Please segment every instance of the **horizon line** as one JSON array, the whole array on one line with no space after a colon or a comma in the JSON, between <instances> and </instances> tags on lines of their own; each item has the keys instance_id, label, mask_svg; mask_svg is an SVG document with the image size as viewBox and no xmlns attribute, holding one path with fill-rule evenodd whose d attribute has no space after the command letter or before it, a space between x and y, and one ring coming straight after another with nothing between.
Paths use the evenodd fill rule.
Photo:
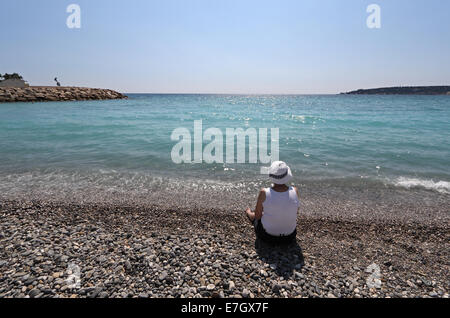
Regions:
<instances>
[{"instance_id":1,"label":"horizon line","mask_svg":"<svg viewBox=\"0 0 450 318\"><path fill-rule=\"evenodd\" d=\"M121 93L126 94L140 94L163 95L240 95L244 96L253 95L280 96L296 96L319 95L339 95L342 93L212 93L190 92L130 92L120 91Z\"/></svg>"}]
</instances>

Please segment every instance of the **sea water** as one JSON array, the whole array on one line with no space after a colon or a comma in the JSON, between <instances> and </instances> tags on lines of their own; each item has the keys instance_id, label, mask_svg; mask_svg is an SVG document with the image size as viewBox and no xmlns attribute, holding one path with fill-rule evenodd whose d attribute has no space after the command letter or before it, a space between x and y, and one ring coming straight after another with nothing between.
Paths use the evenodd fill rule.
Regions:
<instances>
[{"instance_id":1,"label":"sea water","mask_svg":"<svg viewBox=\"0 0 450 318\"><path fill-rule=\"evenodd\" d=\"M422 190L446 197L450 192L450 96L374 96L332 95L195 95L130 94L125 100L27 103L0 103L0 192L2 197L56 197L68 199L98 195L103 200L136 194L153 195L162 189L202 189L211 193L254 191L268 182L266 176L260 173L263 163L174 163L170 153L177 142L171 139L172 131L183 126L193 133L194 121L202 120L203 130L216 127L225 134L226 128L279 128L279 159L287 162L294 176L292 183L322 190L328 188L352 191L356 189L400 189L404 191Z\"/></svg>"}]
</instances>

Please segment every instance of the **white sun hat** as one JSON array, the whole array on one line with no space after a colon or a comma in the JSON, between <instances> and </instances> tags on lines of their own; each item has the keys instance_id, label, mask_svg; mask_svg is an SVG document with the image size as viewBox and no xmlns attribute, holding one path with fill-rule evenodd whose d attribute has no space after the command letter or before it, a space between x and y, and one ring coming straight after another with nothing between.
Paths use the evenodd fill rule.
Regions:
<instances>
[{"instance_id":1,"label":"white sun hat","mask_svg":"<svg viewBox=\"0 0 450 318\"><path fill-rule=\"evenodd\" d=\"M275 184L285 184L289 182L292 178L292 174L290 169L289 166L287 166L285 162L281 161L274 161L271 165L269 169L269 177L271 181Z\"/></svg>"}]
</instances>

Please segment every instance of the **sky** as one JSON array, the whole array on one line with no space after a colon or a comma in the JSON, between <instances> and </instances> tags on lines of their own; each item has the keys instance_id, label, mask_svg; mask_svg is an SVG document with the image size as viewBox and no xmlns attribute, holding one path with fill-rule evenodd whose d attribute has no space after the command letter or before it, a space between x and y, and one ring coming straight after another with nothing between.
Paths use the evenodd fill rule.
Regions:
<instances>
[{"instance_id":1,"label":"sky","mask_svg":"<svg viewBox=\"0 0 450 318\"><path fill-rule=\"evenodd\" d=\"M63 86L82 86L108 88L127 93L317 94L332 94L362 88L420 85L450 85L450 1L446 0L248 0L39 0L0 0L0 74L18 72L32 85L53 85L56 76ZM74 3L81 7L81 28L68 28L66 22L68 15L67 6ZM381 25L379 29L367 27L367 6L374 3L381 8Z\"/></svg>"}]
</instances>

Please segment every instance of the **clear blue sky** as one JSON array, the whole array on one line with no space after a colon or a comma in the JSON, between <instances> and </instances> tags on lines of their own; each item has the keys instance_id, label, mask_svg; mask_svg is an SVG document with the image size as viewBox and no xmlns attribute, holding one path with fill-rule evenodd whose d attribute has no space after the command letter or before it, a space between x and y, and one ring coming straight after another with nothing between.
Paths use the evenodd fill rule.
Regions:
<instances>
[{"instance_id":1,"label":"clear blue sky","mask_svg":"<svg viewBox=\"0 0 450 318\"><path fill-rule=\"evenodd\" d=\"M190 93L334 93L361 88L400 85L450 85L450 1L446 0L279 0L275 1L253 0L94 0L1 0L0 5L0 73L18 72L33 85L54 85L53 78L57 76L63 85L71 85L112 88L123 92ZM381 6L381 29L369 29L366 25L366 8L372 2ZM71 2L81 6L81 29L68 29L66 8Z\"/></svg>"}]
</instances>

